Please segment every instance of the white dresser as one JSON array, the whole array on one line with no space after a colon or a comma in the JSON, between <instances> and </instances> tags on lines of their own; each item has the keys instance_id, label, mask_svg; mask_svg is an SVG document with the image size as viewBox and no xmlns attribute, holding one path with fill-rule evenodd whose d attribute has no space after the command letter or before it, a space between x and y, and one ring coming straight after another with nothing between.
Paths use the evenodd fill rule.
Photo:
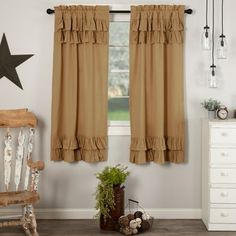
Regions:
<instances>
[{"instance_id":1,"label":"white dresser","mask_svg":"<svg viewBox=\"0 0 236 236\"><path fill-rule=\"evenodd\" d=\"M209 231L236 231L236 119L232 119L224 121L216 120L204 120L202 124L202 219Z\"/></svg>"}]
</instances>

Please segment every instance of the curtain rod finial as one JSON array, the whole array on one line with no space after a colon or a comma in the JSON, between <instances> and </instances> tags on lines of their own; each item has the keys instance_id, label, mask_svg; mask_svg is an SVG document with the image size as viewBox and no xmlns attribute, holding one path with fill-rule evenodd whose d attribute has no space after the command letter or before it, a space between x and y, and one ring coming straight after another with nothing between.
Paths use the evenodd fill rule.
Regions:
<instances>
[{"instance_id":1,"label":"curtain rod finial","mask_svg":"<svg viewBox=\"0 0 236 236\"><path fill-rule=\"evenodd\" d=\"M191 9L187 9L186 8L185 13L190 14L194 13L193 12L193 10Z\"/></svg>"},{"instance_id":2,"label":"curtain rod finial","mask_svg":"<svg viewBox=\"0 0 236 236\"><path fill-rule=\"evenodd\" d=\"M47 14L53 14L54 12L54 10L53 10L49 8L46 10Z\"/></svg>"}]
</instances>

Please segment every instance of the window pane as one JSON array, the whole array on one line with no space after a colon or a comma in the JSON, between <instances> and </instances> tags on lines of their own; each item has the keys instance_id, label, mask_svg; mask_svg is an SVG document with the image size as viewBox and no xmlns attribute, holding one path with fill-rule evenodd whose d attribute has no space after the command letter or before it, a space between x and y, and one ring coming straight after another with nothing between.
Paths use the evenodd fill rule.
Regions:
<instances>
[{"instance_id":1,"label":"window pane","mask_svg":"<svg viewBox=\"0 0 236 236\"><path fill-rule=\"evenodd\" d=\"M110 39L109 44L112 45L119 45L128 46L129 44L129 22L110 22L110 27L109 31Z\"/></svg>"},{"instance_id":2,"label":"window pane","mask_svg":"<svg viewBox=\"0 0 236 236\"><path fill-rule=\"evenodd\" d=\"M109 76L109 80L108 83L109 89L108 93L109 97L120 96L128 96L129 84L129 73L114 73L110 72Z\"/></svg>"},{"instance_id":3,"label":"window pane","mask_svg":"<svg viewBox=\"0 0 236 236\"><path fill-rule=\"evenodd\" d=\"M110 121L129 121L129 97L127 96L118 96L114 97L110 97L108 101L108 111L109 109L108 116Z\"/></svg>"},{"instance_id":4,"label":"window pane","mask_svg":"<svg viewBox=\"0 0 236 236\"><path fill-rule=\"evenodd\" d=\"M110 47L109 52L109 64L110 71L117 70L128 70L129 68L129 52L128 47Z\"/></svg>"},{"instance_id":5,"label":"window pane","mask_svg":"<svg viewBox=\"0 0 236 236\"><path fill-rule=\"evenodd\" d=\"M110 43L109 52L109 70L108 93L109 97L108 104L108 117L110 121L129 121L129 50L128 46L129 42L129 22L110 22L110 40L109 45Z\"/></svg>"}]
</instances>

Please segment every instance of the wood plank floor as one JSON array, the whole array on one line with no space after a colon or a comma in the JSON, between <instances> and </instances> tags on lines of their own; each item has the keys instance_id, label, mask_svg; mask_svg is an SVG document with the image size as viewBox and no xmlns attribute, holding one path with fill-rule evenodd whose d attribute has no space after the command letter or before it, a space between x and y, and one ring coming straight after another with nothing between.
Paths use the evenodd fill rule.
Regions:
<instances>
[{"instance_id":1,"label":"wood plank floor","mask_svg":"<svg viewBox=\"0 0 236 236\"><path fill-rule=\"evenodd\" d=\"M100 231L96 220L38 220L38 229L40 236L73 236L77 235L86 236L98 236L121 235L120 233L114 232L106 232ZM152 230L140 235L147 236L236 236L236 232L207 232L205 227L201 220L155 220L153 224ZM8 228L0 229L0 236L24 236L24 232L20 228L14 227L16 228Z\"/></svg>"}]
</instances>

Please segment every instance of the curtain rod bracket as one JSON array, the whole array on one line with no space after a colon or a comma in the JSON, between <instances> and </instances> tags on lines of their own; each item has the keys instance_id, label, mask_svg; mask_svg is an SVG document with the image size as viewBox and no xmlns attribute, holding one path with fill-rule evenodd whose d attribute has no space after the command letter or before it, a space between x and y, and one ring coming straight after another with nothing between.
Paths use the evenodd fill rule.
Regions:
<instances>
[{"instance_id":1,"label":"curtain rod bracket","mask_svg":"<svg viewBox=\"0 0 236 236\"><path fill-rule=\"evenodd\" d=\"M110 13L130 13L130 11L128 10L111 10ZM49 8L46 10L47 14L54 14L55 11ZM186 9L185 12L187 14L192 14L193 12L193 10L191 9Z\"/></svg>"}]
</instances>

